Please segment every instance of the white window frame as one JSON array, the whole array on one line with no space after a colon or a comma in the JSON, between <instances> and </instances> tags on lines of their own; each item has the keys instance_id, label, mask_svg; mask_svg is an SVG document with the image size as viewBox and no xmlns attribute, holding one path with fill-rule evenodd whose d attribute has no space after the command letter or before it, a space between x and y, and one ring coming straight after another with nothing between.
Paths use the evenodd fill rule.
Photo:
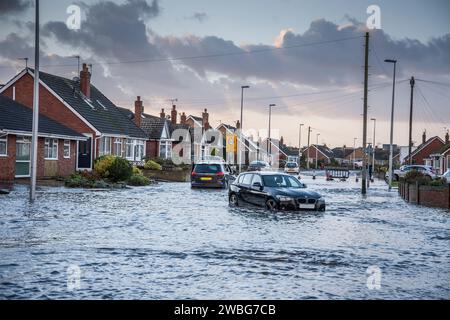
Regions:
<instances>
[{"instance_id":1,"label":"white window frame","mask_svg":"<svg viewBox=\"0 0 450 320\"><path fill-rule=\"evenodd\" d=\"M114 143L113 141L115 148L114 155L120 157L122 157L122 145L123 143L121 138L114 138ZM120 149L119 147L120 145Z\"/></svg>"},{"instance_id":2,"label":"white window frame","mask_svg":"<svg viewBox=\"0 0 450 320\"><path fill-rule=\"evenodd\" d=\"M135 141L131 139L126 139L125 144L125 156L127 160L134 160L134 149ZM128 148L130 148L131 153L128 153Z\"/></svg>"},{"instance_id":3,"label":"white window frame","mask_svg":"<svg viewBox=\"0 0 450 320\"><path fill-rule=\"evenodd\" d=\"M58 160L58 139L49 138L45 138L44 151L44 159L47 160ZM48 151L53 152L54 149L53 149L55 142L56 144L56 156L49 153Z\"/></svg>"},{"instance_id":4,"label":"white window frame","mask_svg":"<svg viewBox=\"0 0 450 320\"><path fill-rule=\"evenodd\" d=\"M145 156L145 141L141 140L135 140L136 149L135 160L137 161L141 161Z\"/></svg>"},{"instance_id":5,"label":"white window frame","mask_svg":"<svg viewBox=\"0 0 450 320\"><path fill-rule=\"evenodd\" d=\"M8 154L8 136L7 134L5 135L0 135L0 143L5 143L5 152L4 154L0 153L0 157L6 157Z\"/></svg>"},{"instance_id":6,"label":"white window frame","mask_svg":"<svg viewBox=\"0 0 450 320\"><path fill-rule=\"evenodd\" d=\"M111 155L111 146L112 138L108 136L104 136L100 138L99 153L100 156L109 155ZM109 143L106 143L107 142Z\"/></svg>"},{"instance_id":7,"label":"white window frame","mask_svg":"<svg viewBox=\"0 0 450 320\"><path fill-rule=\"evenodd\" d=\"M63 157L66 159L70 159L71 157L71 141L69 140L64 140L63 147ZM66 151L68 151L68 155L66 155ZM68 150L65 148L68 147Z\"/></svg>"},{"instance_id":8,"label":"white window frame","mask_svg":"<svg viewBox=\"0 0 450 320\"><path fill-rule=\"evenodd\" d=\"M160 140L159 147L159 152L158 154L160 158L161 156L161 146L164 145L165 145L165 153L164 157L161 158L166 159L171 159L172 157L172 141L168 140ZM168 147L170 144L170 151L168 151Z\"/></svg>"}]
</instances>

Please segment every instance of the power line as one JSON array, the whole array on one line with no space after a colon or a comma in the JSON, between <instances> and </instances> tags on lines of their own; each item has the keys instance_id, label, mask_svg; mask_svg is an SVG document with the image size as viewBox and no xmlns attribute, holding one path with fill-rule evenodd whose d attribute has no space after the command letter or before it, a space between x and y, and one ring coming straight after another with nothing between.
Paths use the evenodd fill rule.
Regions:
<instances>
[{"instance_id":1,"label":"power line","mask_svg":"<svg viewBox=\"0 0 450 320\"><path fill-rule=\"evenodd\" d=\"M167 62L202 59L230 56L235 56L255 54L276 51L286 50L326 44L341 42L361 38L361 36L353 36L355 37L350 37L331 40L320 41L289 46L279 47L273 47L269 48L235 52L221 53L192 56L175 57L171 58L170 57L149 59L132 60L114 61L107 61L100 63L93 63L93 65L112 65L129 64L144 63ZM43 65L43 67L73 67L73 64L62 64L60 65ZM12 66L0 66L2 68Z\"/></svg>"}]
</instances>

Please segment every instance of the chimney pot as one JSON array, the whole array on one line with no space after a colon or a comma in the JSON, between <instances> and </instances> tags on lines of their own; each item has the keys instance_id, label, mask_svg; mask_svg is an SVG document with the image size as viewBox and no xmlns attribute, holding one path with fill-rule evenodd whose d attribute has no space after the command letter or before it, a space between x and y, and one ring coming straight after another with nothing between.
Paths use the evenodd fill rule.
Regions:
<instances>
[{"instance_id":1,"label":"chimney pot","mask_svg":"<svg viewBox=\"0 0 450 320\"><path fill-rule=\"evenodd\" d=\"M163 107L161 110L160 117L165 119L166 117L165 112Z\"/></svg>"},{"instance_id":2,"label":"chimney pot","mask_svg":"<svg viewBox=\"0 0 450 320\"><path fill-rule=\"evenodd\" d=\"M177 116L176 105L174 105L172 106L171 117L171 123L174 125L178 124L177 123Z\"/></svg>"},{"instance_id":3,"label":"chimney pot","mask_svg":"<svg viewBox=\"0 0 450 320\"><path fill-rule=\"evenodd\" d=\"M182 124L186 124L186 120L187 118L185 114L185 112L183 112L181 116L180 123Z\"/></svg>"}]
</instances>

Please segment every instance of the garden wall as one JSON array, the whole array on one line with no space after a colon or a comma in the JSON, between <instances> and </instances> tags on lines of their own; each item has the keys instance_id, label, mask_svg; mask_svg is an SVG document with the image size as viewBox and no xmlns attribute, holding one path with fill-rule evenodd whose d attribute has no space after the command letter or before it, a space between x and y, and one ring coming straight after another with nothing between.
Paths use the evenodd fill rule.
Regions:
<instances>
[{"instance_id":1,"label":"garden wall","mask_svg":"<svg viewBox=\"0 0 450 320\"><path fill-rule=\"evenodd\" d=\"M424 186L416 184L400 183L399 186L399 193L402 198L407 202L430 207L434 207L450 209L450 185L437 187L435 186Z\"/></svg>"}]
</instances>

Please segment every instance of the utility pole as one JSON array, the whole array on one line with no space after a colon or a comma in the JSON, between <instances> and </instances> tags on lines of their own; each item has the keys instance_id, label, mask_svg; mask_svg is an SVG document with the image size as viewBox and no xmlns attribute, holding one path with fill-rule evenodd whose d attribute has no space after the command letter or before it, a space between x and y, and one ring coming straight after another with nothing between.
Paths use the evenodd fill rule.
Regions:
<instances>
[{"instance_id":1,"label":"utility pole","mask_svg":"<svg viewBox=\"0 0 450 320\"><path fill-rule=\"evenodd\" d=\"M373 133L373 146L372 163L372 175L374 175L375 171L375 160L376 142L376 118L371 118L371 122L372 120L374 122Z\"/></svg>"},{"instance_id":2,"label":"utility pole","mask_svg":"<svg viewBox=\"0 0 450 320\"><path fill-rule=\"evenodd\" d=\"M394 119L395 99L395 95L396 73L396 68L397 60L391 59L386 59L385 62L387 63L391 63L394 65L393 72L393 85L392 98L391 117L390 138L390 144L389 165L389 192L392 188L393 174L393 143L394 123Z\"/></svg>"},{"instance_id":3,"label":"utility pole","mask_svg":"<svg viewBox=\"0 0 450 320\"><path fill-rule=\"evenodd\" d=\"M412 153L412 131L413 111L413 98L415 82L415 78L413 77L411 77L410 84L411 88L410 105L410 109L409 128L409 139L408 141L409 145L408 152L409 164L412 165L411 153Z\"/></svg>"},{"instance_id":4,"label":"utility pole","mask_svg":"<svg viewBox=\"0 0 450 320\"><path fill-rule=\"evenodd\" d=\"M361 191L364 196L367 192L367 187L366 183L367 175L367 155L366 151L367 141L367 128L368 106L368 75L369 53L369 32L366 32L365 39L365 62L364 85L364 97L363 128L363 146L362 179L362 187Z\"/></svg>"},{"instance_id":5,"label":"utility pole","mask_svg":"<svg viewBox=\"0 0 450 320\"><path fill-rule=\"evenodd\" d=\"M268 153L270 156L270 164L272 164L272 155L271 150L272 152L271 139L271 113L272 107L277 106L274 104L270 104L269 107L269 120L268 137Z\"/></svg>"},{"instance_id":6,"label":"utility pole","mask_svg":"<svg viewBox=\"0 0 450 320\"><path fill-rule=\"evenodd\" d=\"M309 171L310 167L310 155L309 157L310 151L310 138L311 128L309 125L308 130L308 139L307 156L307 168Z\"/></svg>"},{"instance_id":7,"label":"utility pole","mask_svg":"<svg viewBox=\"0 0 450 320\"><path fill-rule=\"evenodd\" d=\"M302 155L301 148L301 134L302 126L304 126L304 124L300 124L299 127L299 159L298 164L300 169L301 163L301 159Z\"/></svg>"},{"instance_id":8,"label":"utility pole","mask_svg":"<svg viewBox=\"0 0 450 320\"><path fill-rule=\"evenodd\" d=\"M317 133L316 136L316 153L315 166L315 170L319 169L318 168L318 153L319 139L320 133Z\"/></svg>"},{"instance_id":9,"label":"utility pole","mask_svg":"<svg viewBox=\"0 0 450 320\"><path fill-rule=\"evenodd\" d=\"M244 89L247 89L251 87L249 86L241 86L241 103L240 122L240 128L238 136L239 136L238 151L238 172L241 173L242 171L242 140L243 136L242 132L243 128L243 111L244 93Z\"/></svg>"},{"instance_id":10,"label":"utility pole","mask_svg":"<svg viewBox=\"0 0 450 320\"><path fill-rule=\"evenodd\" d=\"M33 105L32 137L31 152L31 159L30 200L32 202L34 202L36 198L36 190L37 168L38 144L39 112L39 27L39 0L35 0L35 59L34 82Z\"/></svg>"}]
</instances>

